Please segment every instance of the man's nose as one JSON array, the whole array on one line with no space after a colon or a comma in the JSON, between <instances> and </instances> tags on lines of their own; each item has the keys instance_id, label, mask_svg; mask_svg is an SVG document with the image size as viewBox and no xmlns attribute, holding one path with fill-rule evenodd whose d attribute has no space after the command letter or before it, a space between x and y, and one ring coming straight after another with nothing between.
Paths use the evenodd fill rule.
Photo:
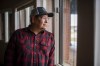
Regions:
<instances>
[{"instance_id":1,"label":"man's nose","mask_svg":"<svg viewBox=\"0 0 100 66\"><path fill-rule=\"evenodd\" d=\"M45 23L48 23L48 19L47 20L46 18Z\"/></svg>"}]
</instances>

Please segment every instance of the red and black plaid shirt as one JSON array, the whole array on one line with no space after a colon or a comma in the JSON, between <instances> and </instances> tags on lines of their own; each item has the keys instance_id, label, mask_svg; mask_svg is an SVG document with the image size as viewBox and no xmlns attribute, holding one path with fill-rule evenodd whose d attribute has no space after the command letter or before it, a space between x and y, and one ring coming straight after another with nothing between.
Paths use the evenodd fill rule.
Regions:
<instances>
[{"instance_id":1,"label":"red and black plaid shirt","mask_svg":"<svg viewBox=\"0 0 100 66\"><path fill-rule=\"evenodd\" d=\"M5 61L5 66L54 66L54 48L55 50L54 43L54 39L53 34L45 30L41 31L40 33L36 35L27 28L23 28L25 29L20 29L15 31L11 37L7 47L7 49L5 53L5 59L4 63Z\"/></svg>"}]
</instances>

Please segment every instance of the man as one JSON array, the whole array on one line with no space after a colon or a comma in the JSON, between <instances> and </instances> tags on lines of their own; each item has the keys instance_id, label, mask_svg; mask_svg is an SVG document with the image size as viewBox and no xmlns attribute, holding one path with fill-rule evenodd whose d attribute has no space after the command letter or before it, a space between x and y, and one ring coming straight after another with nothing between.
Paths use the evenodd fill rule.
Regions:
<instances>
[{"instance_id":1,"label":"man","mask_svg":"<svg viewBox=\"0 0 100 66\"><path fill-rule=\"evenodd\" d=\"M53 13L47 13L47 11L42 7L36 7L38 8L34 8L31 13L30 17L31 23L29 26L29 27L24 28L16 30L11 37L7 47L7 49L5 53L5 66L54 66L54 48L55 50L54 38L53 34L49 32L46 30L45 30L47 26L48 21L48 17L52 17L53 15Z\"/></svg>"}]
</instances>

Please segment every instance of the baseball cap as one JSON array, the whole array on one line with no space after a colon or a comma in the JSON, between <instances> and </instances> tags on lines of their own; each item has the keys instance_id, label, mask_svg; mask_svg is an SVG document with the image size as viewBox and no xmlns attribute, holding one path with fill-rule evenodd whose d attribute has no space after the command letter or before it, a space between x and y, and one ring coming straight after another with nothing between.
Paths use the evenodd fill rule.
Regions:
<instances>
[{"instance_id":1,"label":"baseball cap","mask_svg":"<svg viewBox=\"0 0 100 66\"><path fill-rule=\"evenodd\" d=\"M52 13L48 13L44 7L38 7L34 8L31 12L30 16L32 17L33 16L46 15L48 15L48 17L53 17L54 14Z\"/></svg>"}]
</instances>

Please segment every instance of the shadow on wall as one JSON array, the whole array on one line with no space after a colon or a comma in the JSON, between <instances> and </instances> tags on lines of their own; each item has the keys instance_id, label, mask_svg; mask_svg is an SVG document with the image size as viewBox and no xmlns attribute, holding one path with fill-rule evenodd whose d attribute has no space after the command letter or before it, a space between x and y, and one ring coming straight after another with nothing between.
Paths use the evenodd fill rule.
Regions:
<instances>
[{"instance_id":1,"label":"shadow on wall","mask_svg":"<svg viewBox=\"0 0 100 66\"><path fill-rule=\"evenodd\" d=\"M7 45L7 43L3 42L5 41L0 40L0 66L3 66L4 62L4 56Z\"/></svg>"}]
</instances>

